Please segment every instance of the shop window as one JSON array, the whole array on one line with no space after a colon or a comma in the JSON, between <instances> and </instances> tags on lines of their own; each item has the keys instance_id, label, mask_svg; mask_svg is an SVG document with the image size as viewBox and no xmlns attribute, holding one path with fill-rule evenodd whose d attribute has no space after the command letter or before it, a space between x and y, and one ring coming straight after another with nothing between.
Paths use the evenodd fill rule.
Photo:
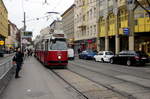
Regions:
<instances>
[{"instance_id":1,"label":"shop window","mask_svg":"<svg viewBox=\"0 0 150 99\"><path fill-rule=\"evenodd\" d=\"M150 53L150 43L146 46L148 46L148 50L147 48L148 53Z\"/></svg>"}]
</instances>

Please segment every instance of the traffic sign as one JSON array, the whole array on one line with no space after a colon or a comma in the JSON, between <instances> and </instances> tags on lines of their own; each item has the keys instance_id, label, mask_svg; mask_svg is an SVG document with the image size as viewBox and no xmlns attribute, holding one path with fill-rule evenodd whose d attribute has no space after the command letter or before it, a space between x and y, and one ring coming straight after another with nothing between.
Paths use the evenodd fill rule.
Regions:
<instances>
[{"instance_id":1,"label":"traffic sign","mask_svg":"<svg viewBox=\"0 0 150 99\"><path fill-rule=\"evenodd\" d=\"M123 32L125 35L129 35L129 28L123 28Z\"/></svg>"},{"instance_id":2,"label":"traffic sign","mask_svg":"<svg viewBox=\"0 0 150 99\"><path fill-rule=\"evenodd\" d=\"M4 45L4 41L0 41L0 45Z\"/></svg>"}]
</instances>

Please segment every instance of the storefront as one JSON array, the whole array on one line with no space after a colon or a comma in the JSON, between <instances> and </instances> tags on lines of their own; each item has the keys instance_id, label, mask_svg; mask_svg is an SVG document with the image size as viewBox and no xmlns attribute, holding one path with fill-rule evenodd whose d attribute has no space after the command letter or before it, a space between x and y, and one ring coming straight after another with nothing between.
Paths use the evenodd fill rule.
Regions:
<instances>
[{"instance_id":1,"label":"storefront","mask_svg":"<svg viewBox=\"0 0 150 99\"><path fill-rule=\"evenodd\" d=\"M80 50L81 51L88 50L86 49L96 50L97 48L96 38L92 38L94 39L89 39L77 41L74 42L74 48L76 53Z\"/></svg>"},{"instance_id":2,"label":"storefront","mask_svg":"<svg viewBox=\"0 0 150 99\"><path fill-rule=\"evenodd\" d=\"M1 35L0 36L0 41L4 43L0 44L0 49L1 51L5 49L5 37Z\"/></svg>"},{"instance_id":3,"label":"storefront","mask_svg":"<svg viewBox=\"0 0 150 99\"><path fill-rule=\"evenodd\" d=\"M129 48L129 43L128 36L126 35L121 35L120 38L120 51L124 50L128 50Z\"/></svg>"},{"instance_id":4,"label":"storefront","mask_svg":"<svg viewBox=\"0 0 150 99\"><path fill-rule=\"evenodd\" d=\"M105 37L100 37L99 40L100 38L100 43L99 48L100 46L100 51L104 51L105 49Z\"/></svg>"},{"instance_id":5,"label":"storefront","mask_svg":"<svg viewBox=\"0 0 150 99\"><path fill-rule=\"evenodd\" d=\"M111 51L115 53L115 36L109 36L109 51Z\"/></svg>"},{"instance_id":6,"label":"storefront","mask_svg":"<svg viewBox=\"0 0 150 99\"><path fill-rule=\"evenodd\" d=\"M145 32L143 33L135 33L135 50L140 50L145 52L150 55L150 32Z\"/></svg>"}]
</instances>

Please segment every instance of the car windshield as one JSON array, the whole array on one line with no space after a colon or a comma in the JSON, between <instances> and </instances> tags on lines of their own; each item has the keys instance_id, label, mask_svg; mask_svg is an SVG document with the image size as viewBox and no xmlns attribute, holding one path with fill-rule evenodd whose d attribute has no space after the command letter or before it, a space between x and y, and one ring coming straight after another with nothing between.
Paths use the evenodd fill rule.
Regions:
<instances>
[{"instance_id":1,"label":"car windshield","mask_svg":"<svg viewBox=\"0 0 150 99\"><path fill-rule=\"evenodd\" d=\"M106 52L106 55L114 55L113 52Z\"/></svg>"},{"instance_id":2,"label":"car windshield","mask_svg":"<svg viewBox=\"0 0 150 99\"><path fill-rule=\"evenodd\" d=\"M94 52L90 50L86 51L90 54L94 54Z\"/></svg>"},{"instance_id":3,"label":"car windshield","mask_svg":"<svg viewBox=\"0 0 150 99\"><path fill-rule=\"evenodd\" d=\"M67 50L67 46L66 42L67 41L57 40L53 43L52 44L50 47L51 50Z\"/></svg>"}]
</instances>

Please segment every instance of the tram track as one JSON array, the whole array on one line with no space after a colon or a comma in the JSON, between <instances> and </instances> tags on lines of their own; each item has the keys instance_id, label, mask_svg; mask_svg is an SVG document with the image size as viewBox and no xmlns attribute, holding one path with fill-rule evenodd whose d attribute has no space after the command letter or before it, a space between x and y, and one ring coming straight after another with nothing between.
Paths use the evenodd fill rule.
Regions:
<instances>
[{"instance_id":1,"label":"tram track","mask_svg":"<svg viewBox=\"0 0 150 99\"><path fill-rule=\"evenodd\" d=\"M75 63L70 62L72 63L70 63L72 68L72 66L77 67L83 69L87 71L93 72L99 75L102 75L107 77L112 78L116 80L122 81L123 82L132 84L143 88L147 90L149 90L150 93L150 87L144 86L137 83L131 82L133 81L129 81L119 78L112 76L114 75L105 74L107 73L97 72L99 71L89 69L87 66L81 66L81 64ZM128 99L136 99L136 97L131 94L130 93L118 90L112 86L111 85L98 82L82 74L77 72L70 69L69 70L81 76L86 78L87 79L91 80L91 81L96 83L102 86L104 86L104 87L116 92L128 97Z\"/></svg>"},{"instance_id":2,"label":"tram track","mask_svg":"<svg viewBox=\"0 0 150 99\"><path fill-rule=\"evenodd\" d=\"M79 67L87 70L93 72L98 73L98 74L106 76L112 78L125 82L128 82L142 87L150 90L150 87L144 86L133 82L129 81L119 78L118 78L114 76L110 75L100 72L93 70L92 70L88 68L84 67L74 64L72 64L78 66Z\"/></svg>"},{"instance_id":3,"label":"tram track","mask_svg":"<svg viewBox=\"0 0 150 99\"><path fill-rule=\"evenodd\" d=\"M141 71L138 69L134 68L134 69L130 67L127 67L122 65L122 67L121 68L120 67L118 71L118 66L116 67L116 66L113 68L103 66L103 70L104 69L115 72L123 74L125 74L130 75L128 74L135 76L136 77L140 77L144 79L150 79L150 77L148 76L149 77L145 77L141 75L134 74L134 72L128 73L130 72L124 72L127 71L131 70L134 71L138 71L138 73L143 72L145 72L143 70ZM90 65L94 63L98 63L98 64L95 64L96 68L97 68L99 64L100 63L86 60L82 61L76 60L79 62L81 62L86 65ZM114 66L114 64L109 64L108 62L109 65ZM147 75L149 75L149 72L148 73L146 72ZM103 63L101 63L105 65L107 64ZM124 70L124 71L119 70L121 69ZM117 69L113 69L116 68L117 68ZM117 65L117 64L116 63L116 65Z\"/></svg>"},{"instance_id":4,"label":"tram track","mask_svg":"<svg viewBox=\"0 0 150 99\"><path fill-rule=\"evenodd\" d=\"M115 95L111 96L106 96L110 98L107 99L111 99L110 97L114 97L112 99L115 97L117 97L118 94L118 97L120 97L120 96L124 98L116 98L114 99L135 99L134 97L126 94L124 93L123 95L122 93L108 87L104 85L103 85L91 80L91 79L86 78L88 77L84 77L84 76L77 73L71 70L68 69L64 71L66 72L70 72L70 76L73 72L73 74L80 76L82 80L85 79L87 80L83 83L85 84L84 86L88 83L92 83L88 85L90 86L86 86L90 88L91 87L93 87L89 85L101 86L99 89L99 87L92 89L88 90L83 88L83 90L82 88L83 87L74 85L75 83L79 83L77 82L73 82L72 84L70 80L70 82L67 80L66 80L65 76L60 75L64 73L61 73L61 70L50 70L56 75L67 84L73 89L81 95L86 99L102 99L100 98L90 98L93 97L99 97L97 96L104 92L106 92L108 95L113 93ZM87 94L90 94L93 90L94 93L94 91L98 91L99 92L96 92L100 94L96 94L98 95L96 96L97 95L93 96L94 94L91 96ZM78 81L81 83L82 83L82 81ZM104 96L105 97L105 94L103 94ZM81 90L80 88L78 87L81 87ZM79 77L74 77L77 78ZM104 98L106 99L108 98L106 98Z\"/></svg>"},{"instance_id":5,"label":"tram track","mask_svg":"<svg viewBox=\"0 0 150 99\"><path fill-rule=\"evenodd\" d=\"M62 80L67 84L73 89L80 95L84 97L86 99L90 99L86 96L76 88L66 80L58 74L55 70L51 70L52 72Z\"/></svg>"}]
</instances>

